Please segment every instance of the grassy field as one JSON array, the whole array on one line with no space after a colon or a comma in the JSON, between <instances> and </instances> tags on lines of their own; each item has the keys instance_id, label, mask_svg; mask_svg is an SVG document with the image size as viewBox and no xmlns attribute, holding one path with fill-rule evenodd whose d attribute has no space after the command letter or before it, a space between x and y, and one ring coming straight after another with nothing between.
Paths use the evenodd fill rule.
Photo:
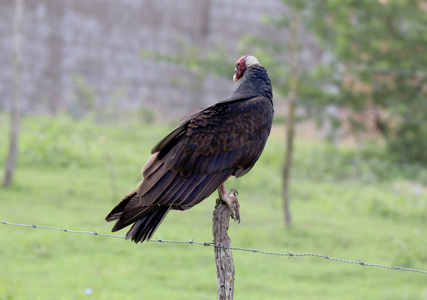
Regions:
<instances>
[{"instance_id":1,"label":"grassy field","mask_svg":"<svg viewBox=\"0 0 427 300\"><path fill-rule=\"evenodd\" d=\"M239 225L232 223L229 233L234 247L280 252L325 254L333 257L370 263L427 270L427 171L420 166L399 165L390 160L379 147L372 147L357 151L351 147L339 147L319 142L299 141L295 148L295 161L291 186L293 229L284 229L281 193L281 171L284 153L282 128L276 127L265 151L256 167L246 176L238 180L229 180L227 186L236 188L240 195L242 221ZM216 299L216 269L212 247L156 243L135 244L119 239L10 226L0 224L0 299ZM113 225L104 221L106 215L122 196L133 190L140 179L140 168L148 157L151 147L171 129L147 124L96 125L89 120L76 122L65 116L54 120L40 117L28 118L23 121L19 161L15 183L9 188L0 187L0 221L50 226L70 229L108 233ZM423 274L346 264L313 257L290 258L234 251L236 273L235 299L427 299L427 275ZM190 211L170 213L154 237L169 240L212 242L211 219L216 199L212 196ZM0 164L3 170L8 134L7 118L0 114Z\"/></svg>"}]
</instances>

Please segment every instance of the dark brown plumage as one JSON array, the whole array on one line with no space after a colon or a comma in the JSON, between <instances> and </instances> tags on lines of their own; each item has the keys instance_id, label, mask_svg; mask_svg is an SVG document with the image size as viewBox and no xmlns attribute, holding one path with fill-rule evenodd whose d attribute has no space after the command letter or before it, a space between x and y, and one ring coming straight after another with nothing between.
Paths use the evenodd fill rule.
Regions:
<instances>
[{"instance_id":1,"label":"dark brown plumage","mask_svg":"<svg viewBox=\"0 0 427 300\"><path fill-rule=\"evenodd\" d=\"M142 170L143 179L138 185L136 190L125 197L106 217L107 221L117 220L112 230L113 232L133 224L126 236L137 243L149 240L169 210L187 210L208 197L231 176L241 177L251 169L260 156L270 132L273 116L272 87L266 71L254 56L246 55L237 61L234 78L235 83L243 76L242 83L230 97L186 117L181 125L159 142L152 150L152 155Z\"/></svg>"}]
</instances>

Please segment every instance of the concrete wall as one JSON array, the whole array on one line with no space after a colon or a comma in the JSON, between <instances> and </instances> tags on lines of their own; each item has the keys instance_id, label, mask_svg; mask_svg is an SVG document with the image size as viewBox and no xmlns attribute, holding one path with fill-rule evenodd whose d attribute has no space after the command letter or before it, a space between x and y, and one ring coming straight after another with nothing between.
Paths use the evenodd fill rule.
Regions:
<instances>
[{"instance_id":1,"label":"concrete wall","mask_svg":"<svg viewBox=\"0 0 427 300\"><path fill-rule=\"evenodd\" d=\"M161 112L167 118L181 116L187 112L227 97L236 88L231 80L234 66L230 64L230 76L228 80L207 76L206 80L196 81L193 73L179 66L158 62L141 56L141 49L149 49L165 54L176 54L183 50L181 44L197 45L208 50L223 44L227 54L226 60L234 61L245 53L236 53L236 46L243 35L250 35L279 39L286 43L288 34L262 24L262 15L276 16L286 14L287 10L280 0L249 1L245 0L230 1L226 0L146 0L142 1L128 0L40 0L25 2L24 33L24 109L26 113L48 112L56 114L64 110L76 115L84 114L86 109L93 106L118 113L141 108ZM12 52L13 0L0 0L0 65L0 109L8 109L12 96ZM307 45L301 55L301 60L308 64L318 60L319 51L309 36L303 38Z\"/></svg>"}]
</instances>

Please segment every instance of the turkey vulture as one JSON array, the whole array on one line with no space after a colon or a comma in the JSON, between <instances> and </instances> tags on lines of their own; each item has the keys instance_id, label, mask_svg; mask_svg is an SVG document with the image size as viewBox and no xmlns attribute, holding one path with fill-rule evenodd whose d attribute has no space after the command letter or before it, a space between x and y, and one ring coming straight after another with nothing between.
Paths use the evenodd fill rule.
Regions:
<instances>
[{"instance_id":1,"label":"turkey vulture","mask_svg":"<svg viewBox=\"0 0 427 300\"><path fill-rule=\"evenodd\" d=\"M272 86L266 71L254 56L246 55L237 60L233 79L235 83L243 77L242 81L233 94L226 99L185 117L179 127L174 130L157 144L152 150L152 154L142 169L142 179L135 190L125 197L106 217L107 222L117 220L112 230L114 232L134 223L126 235L126 239L130 238L136 243L150 239L162 221L170 210L187 210L199 203L218 189L220 196L232 211L232 217L239 221L239 207L235 189L228 195L223 184L230 176L241 177L251 169L260 156L270 132L274 112L272 98ZM235 204L235 217L232 204Z\"/></svg>"}]
</instances>

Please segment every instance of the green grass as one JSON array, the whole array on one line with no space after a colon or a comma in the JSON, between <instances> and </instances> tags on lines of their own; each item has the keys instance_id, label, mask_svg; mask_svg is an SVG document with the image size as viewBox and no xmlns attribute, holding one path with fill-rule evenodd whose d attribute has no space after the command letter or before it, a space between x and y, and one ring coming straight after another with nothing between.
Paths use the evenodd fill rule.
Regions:
<instances>
[{"instance_id":1,"label":"green grass","mask_svg":"<svg viewBox=\"0 0 427 300\"><path fill-rule=\"evenodd\" d=\"M284 153L283 142L275 132L257 166L244 178L229 181L227 186L236 188L240 194L242 221L239 225L232 223L229 232L233 246L267 251L323 254L344 259L427 270L427 171L421 167L396 165L380 149L370 148L359 151L351 147L335 147L322 143L300 142L296 144L291 186L293 229L284 229L281 193L281 170ZM193 245L151 243L137 244L119 239L0 225L0 299L216 299L216 268L212 248ZM21 146L15 183L9 188L0 187L0 220L11 222L59 227L70 229L108 233L113 225L104 221L105 216L121 197L133 189L140 179L140 168L148 157L151 148L170 128L136 123L95 125L90 120L76 121L64 116L54 120L40 117L26 118L22 124ZM427 299L427 275L346 264L313 257L290 258L234 251L236 275L235 299ZM189 211L170 213L154 236L169 240L212 242L211 221L215 200L215 195ZM0 114L0 166L4 165L8 133L7 118ZM85 294L85 289L92 289L92 294Z\"/></svg>"}]
</instances>

